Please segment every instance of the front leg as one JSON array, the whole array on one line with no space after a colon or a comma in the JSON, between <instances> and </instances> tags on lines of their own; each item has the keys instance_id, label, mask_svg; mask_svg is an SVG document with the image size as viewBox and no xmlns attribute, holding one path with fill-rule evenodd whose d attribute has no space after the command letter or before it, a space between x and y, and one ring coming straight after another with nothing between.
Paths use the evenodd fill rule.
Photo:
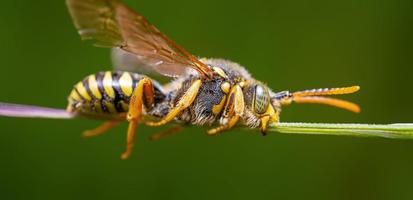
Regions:
<instances>
[{"instance_id":1,"label":"front leg","mask_svg":"<svg viewBox=\"0 0 413 200\"><path fill-rule=\"evenodd\" d=\"M164 125L169 122L171 121L177 116L184 110L190 106L193 103L197 96L200 88L202 84L202 80L195 80L189 88L184 94L178 102L176 106L172 108L168 114L162 119L158 122L147 122L145 123L149 126L159 126Z\"/></svg>"},{"instance_id":2,"label":"front leg","mask_svg":"<svg viewBox=\"0 0 413 200\"><path fill-rule=\"evenodd\" d=\"M225 106L224 112L222 116L221 123L222 125L216 128L209 130L208 133L210 135L215 135L226 130L233 128L238 122L241 116L243 115L244 111L244 105L245 107L243 92L241 87L239 84L234 86L231 90L229 94L229 97Z\"/></svg>"}]
</instances>

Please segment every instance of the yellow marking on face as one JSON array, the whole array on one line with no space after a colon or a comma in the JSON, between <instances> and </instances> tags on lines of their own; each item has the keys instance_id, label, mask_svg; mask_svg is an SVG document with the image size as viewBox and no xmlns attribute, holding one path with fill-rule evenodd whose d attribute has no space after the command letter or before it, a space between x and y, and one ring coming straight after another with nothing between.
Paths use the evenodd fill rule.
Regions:
<instances>
[{"instance_id":1,"label":"yellow marking on face","mask_svg":"<svg viewBox=\"0 0 413 200\"><path fill-rule=\"evenodd\" d=\"M220 103L216 105L214 105L212 111L215 116L218 116L221 112L223 109L226 102L226 96L223 96L223 97Z\"/></svg>"},{"instance_id":2,"label":"yellow marking on face","mask_svg":"<svg viewBox=\"0 0 413 200\"><path fill-rule=\"evenodd\" d=\"M96 80L96 76L94 75L90 75L88 79L89 88L91 91L94 97L98 99L102 99L102 96L98 88L98 85Z\"/></svg>"},{"instance_id":3,"label":"yellow marking on face","mask_svg":"<svg viewBox=\"0 0 413 200\"><path fill-rule=\"evenodd\" d=\"M109 97L114 98L115 98L115 93L113 88L112 79L112 73L110 72L106 72L103 79L103 85L105 92Z\"/></svg>"},{"instance_id":4,"label":"yellow marking on face","mask_svg":"<svg viewBox=\"0 0 413 200\"><path fill-rule=\"evenodd\" d=\"M117 111L115 107L112 103L108 102L105 102L105 106L107 109L109 113L117 113Z\"/></svg>"},{"instance_id":5,"label":"yellow marking on face","mask_svg":"<svg viewBox=\"0 0 413 200\"><path fill-rule=\"evenodd\" d=\"M130 74L126 72L125 71L119 79L119 84L123 93L127 96L131 96L132 94L132 88L133 82L132 78Z\"/></svg>"},{"instance_id":6,"label":"yellow marking on face","mask_svg":"<svg viewBox=\"0 0 413 200\"><path fill-rule=\"evenodd\" d=\"M269 105L266 112L262 115L261 120L261 131L262 133L266 133L268 129L268 125L271 123L275 123L279 122L279 115L277 111L276 111L272 105Z\"/></svg>"},{"instance_id":7,"label":"yellow marking on face","mask_svg":"<svg viewBox=\"0 0 413 200\"><path fill-rule=\"evenodd\" d=\"M213 69L217 74L223 78L228 78L228 76L226 74L221 68L217 67L213 67Z\"/></svg>"},{"instance_id":8,"label":"yellow marking on face","mask_svg":"<svg viewBox=\"0 0 413 200\"><path fill-rule=\"evenodd\" d=\"M228 94L230 92L231 86L229 82L223 82L221 85L221 90L226 94Z\"/></svg>"},{"instance_id":9,"label":"yellow marking on face","mask_svg":"<svg viewBox=\"0 0 413 200\"><path fill-rule=\"evenodd\" d=\"M92 100L91 99L90 95L87 93L86 89L83 84L84 83L80 82L75 86L76 89L79 93L82 98L88 101Z\"/></svg>"},{"instance_id":10,"label":"yellow marking on face","mask_svg":"<svg viewBox=\"0 0 413 200\"><path fill-rule=\"evenodd\" d=\"M72 90L69 96L70 99L77 101L81 101L81 98L75 90Z\"/></svg>"}]
</instances>

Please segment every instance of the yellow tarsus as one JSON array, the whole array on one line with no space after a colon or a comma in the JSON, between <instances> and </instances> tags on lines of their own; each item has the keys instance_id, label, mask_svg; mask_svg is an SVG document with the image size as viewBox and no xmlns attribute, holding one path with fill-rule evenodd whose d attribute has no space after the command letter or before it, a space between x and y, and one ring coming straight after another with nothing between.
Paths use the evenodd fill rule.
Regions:
<instances>
[{"instance_id":1,"label":"yellow tarsus","mask_svg":"<svg viewBox=\"0 0 413 200\"><path fill-rule=\"evenodd\" d=\"M207 132L209 136L210 135L216 135L226 130L233 128L238 122L240 117L238 116L234 116L227 122L229 123L220 126L216 128L212 129Z\"/></svg>"}]
</instances>

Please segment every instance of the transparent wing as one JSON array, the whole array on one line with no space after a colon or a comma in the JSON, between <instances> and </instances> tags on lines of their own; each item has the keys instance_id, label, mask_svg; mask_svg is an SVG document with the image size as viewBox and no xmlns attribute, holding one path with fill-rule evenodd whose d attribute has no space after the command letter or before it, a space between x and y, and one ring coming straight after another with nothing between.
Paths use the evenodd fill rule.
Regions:
<instances>
[{"instance_id":1,"label":"transparent wing","mask_svg":"<svg viewBox=\"0 0 413 200\"><path fill-rule=\"evenodd\" d=\"M138 59L136 55L128 52L120 48L112 48L111 55L112 65L114 70L125 71L148 75L155 79L159 82L162 83L166 83L170 81L170 77L166 76L164 76L156 71L153 66L149 65L145 62L139 59ZM190 69L192 68L187 68Z\"/></svg>"},{"instance_id":2,"label":"transparent wing","mask_svg":"<svg viewBox=\"0 0 413 200\"><path fill-rule=\"evenodd\" d=\"M72 17L73 21L78 32L82 39L87 40L95 40L95 45L98 46L104 47L121 46L124 42L117 23L115 17L115 9L116 5L121 2L118 0L98 0L67 0L66 2L69 12Z\"/></svg>"},{"instance_id":3,"label":"transparent wing","mask_svg":"<svg viewBox=\"0 0 413 200\"><path fill-rule=\"evenodd\" d=\"M207 77L212 76L212 70L194 56L171 40L146 20L143 16L127 7L119 0L65 0L76 27L82 39L90 40L94 40L96 46L111 47L118 47L136 56L136 58L146 65L153 68L157 72L167 76L179 76L184 74L189 67L199 72L202 76Z\"/></svg>"},{"instance_id":4,"label":"transparent wing","mask_svg":"<svg viewBox=\"0 0 413 200\"><path fill-rule=\"evenodd\" d=\"M136 55L126 51L120 48L112 48L111 54L111 58L113 67L115 70L133 72L144 74L156 74L158 73L154 70L153 66L149 65L144 61L138 58Z\"/></svg>"}]
</instances>

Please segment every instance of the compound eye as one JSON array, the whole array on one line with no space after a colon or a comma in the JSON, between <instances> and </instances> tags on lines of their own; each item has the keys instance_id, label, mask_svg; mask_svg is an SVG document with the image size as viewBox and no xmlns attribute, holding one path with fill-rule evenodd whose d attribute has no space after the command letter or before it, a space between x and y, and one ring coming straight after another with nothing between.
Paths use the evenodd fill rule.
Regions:
<instances>
[{"instance_id":1,"label":"compound eye","mask_svg":"<svg viewBox=\"0 0 413 200\"><path fill-rule=\"evenodd\" d=\"M253 105L255 113L260 114L262 114L266 112L268 108L270 101L270 97L268 89L265 86L261 85L257 85L255 86L254 101L254 105Z\"/></svg>"}]
</instances>

